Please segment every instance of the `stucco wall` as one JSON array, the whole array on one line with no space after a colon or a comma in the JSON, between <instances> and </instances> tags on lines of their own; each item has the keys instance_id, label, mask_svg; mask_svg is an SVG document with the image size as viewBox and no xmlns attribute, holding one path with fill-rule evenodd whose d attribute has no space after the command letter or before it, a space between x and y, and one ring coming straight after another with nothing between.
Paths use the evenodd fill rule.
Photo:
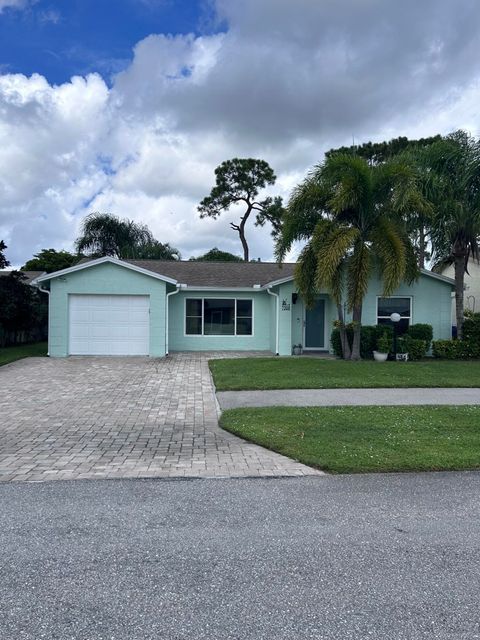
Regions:
<instances>
[{"instance_id":1,"label":"stucco wall","mask_svg":"<svg viewBox=\"0 0 480 640\"><path fill-rule=\"evenodd\" d=\"M245 350L271 350L271 321L272 297L265 291L240 292L236 293L230 292L200 291L186 290L169 297L169 351ZM211 336L185 335L185 298L222 298L253 299L253 336Z\"/></svg>"},{"instance_id":2,"label":"stucco wall","mask_svg":"<svg viewBox=\"0 0 480 640\"><path fill-rule=\"evenodd\" d=\"M477 313L480 312L480 263L470 259L468 266L469 274L466 273L464 279L465 284L464 297L464 308L473 311ZM444 275L453 279L454 277L454 265L449 265L443 272ZM455 300L453 296L452 301L452 324L456 324Z\"/></svg>"},{"instance_id":3,"label":"stucco wall","mask_svg":"<svg viewBox=\"0 0 480 640\"><path fill-rule=\"evenodd\" d=\"M56 357L63 357L68 355L68 329L69 325L68 310L68 294L101 294L146 295L150 296L150 356L158 357L165 355L165 282L111 263L103 263L51 280L51 289L49 305L49 355Z\"/></svg>"},{"instance_id":4,"label":"stucco wall","mask_svg":"<svg viewBox=\"0 0 480 640\"><path fill-rule=\"evenodd\" d=\"M403 284L393 292L394 296L412 296L411 310L412 314L411 323L427 323L432 325L434 339L449 339L451 335L451 293L452 289L449 284L422 274L417 281L410 286ZM377 297L382 297L382 284L379 278L375 276L370 279L368 291L363 304L362 325L375 325L377 321Z\"/></svg>"}]
</instances>

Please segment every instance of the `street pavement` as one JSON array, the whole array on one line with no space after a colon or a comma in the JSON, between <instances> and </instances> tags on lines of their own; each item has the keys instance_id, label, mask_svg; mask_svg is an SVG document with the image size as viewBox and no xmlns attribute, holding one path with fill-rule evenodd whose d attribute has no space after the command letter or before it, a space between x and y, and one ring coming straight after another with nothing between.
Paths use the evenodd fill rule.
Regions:
<instances>
[{"instance_id":1,"label":"street pavement","mask_svg":"<svg viewBox=\"0 0 480 640\"><path fill-rule=\"evenodd\" d=\"M402 388L383 389L375 388L364 389L302 389L280 390L238 391L217 392L217 398L222 410L247 407L289 406L334 406L405 405L473 405L480 404L480 388Z\"/></svg>"},{"instance_id":2,"label":"street pavement","mask_svg":"<svg viewBox=\"0 0 480 640\"><path fill-rule=\"evenodd\" d=\"M480 472L451 473L329 476L257 479L78 480L74 482L6 483L0 486L0 640L304 640L363 640L469 640L480 637L480 527Z\"/></svg>"}]
</instances>

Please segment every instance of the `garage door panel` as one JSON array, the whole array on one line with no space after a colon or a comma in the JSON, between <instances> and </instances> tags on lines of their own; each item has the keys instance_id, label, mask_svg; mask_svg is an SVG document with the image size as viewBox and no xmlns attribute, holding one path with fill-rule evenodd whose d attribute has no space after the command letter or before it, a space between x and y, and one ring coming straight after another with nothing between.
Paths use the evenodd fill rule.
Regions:
<instances>
[{"instance_id":1,"label":"garage door panel","mask_svg":"<svg viewBox=\"0 0 480 640\"><path fill-rule=\"evenodd\" d=\"M71 294L69 298L69 353L73 355L149 355L150 301L148 296L108 295L89 295Z\"/></svg>"}]
</instances>

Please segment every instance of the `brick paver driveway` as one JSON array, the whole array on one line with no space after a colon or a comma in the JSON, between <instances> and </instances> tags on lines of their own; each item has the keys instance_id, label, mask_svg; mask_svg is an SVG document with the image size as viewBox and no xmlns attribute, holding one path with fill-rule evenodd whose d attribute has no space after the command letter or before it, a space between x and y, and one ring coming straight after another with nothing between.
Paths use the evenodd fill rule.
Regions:
<instances>
[{"instance_id":1,"label":"brick paver driveway","mask_svg":"<svg viewBox=\"0 0 480 640\"><path fill-rule=\"evenodd\" d=\"M217 420L217 407L206 354L180 353L164 359L79 357L64 359L30 358L0 368L0 480L38 481L56 479L97 478L257 476L312 475L319 473L299 463L244 441L220 429Z\"/></svg>"}]
</instances>

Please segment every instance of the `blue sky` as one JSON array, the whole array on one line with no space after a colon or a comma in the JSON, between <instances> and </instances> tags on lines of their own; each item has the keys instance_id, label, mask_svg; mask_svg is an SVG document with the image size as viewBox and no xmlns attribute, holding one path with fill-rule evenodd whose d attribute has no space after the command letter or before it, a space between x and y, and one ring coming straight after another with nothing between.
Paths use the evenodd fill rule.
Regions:
<instances>
[{"instance_id":1,"label":"blue sky","mask_svg":"<svg viewBox=\"0 0 480 640\"><path fill-rule=\"evenodd\" d=\"M268 194L288 199L292 189L323 156L326 150L356 141L387 140L400 135L416 138L463 128L479 136L480 70L480 2L476 0L173 0L0 0L0 239L8 244L7 258L17 267L43 248L72 250L84 217L93 211L107 212L148 225L157 238L178 248L185 259L216 247L237 254L242 253L238 237L229 226L243 213L236 209L213 219L200 219L197 207L214 185L214 170L222 161L238 156L266 159L278 177ZM269 227L257 228L250 224L247 233L251 256L269 260L274 256Z\"/></svg>"},{"instance_id":2,"label":"blue sky","mask_svg":"<svg viewBox=\"0 0 480 640\"><path fill-rule=\"evenodd\" d=\"M135 44L152 33L187 34L211 33L216 26L212 18L211 5L206 2L191 0L39 0L28 6L13 6L4 8L0 21L0 64L3 72L31 74L39 73L45 76L51 83L58 84L69 80L72 75L84 75L93 71L99 72L108 80L112 74L126 67L132 59L132 50Z\"/></svg>"}]
</instances>

